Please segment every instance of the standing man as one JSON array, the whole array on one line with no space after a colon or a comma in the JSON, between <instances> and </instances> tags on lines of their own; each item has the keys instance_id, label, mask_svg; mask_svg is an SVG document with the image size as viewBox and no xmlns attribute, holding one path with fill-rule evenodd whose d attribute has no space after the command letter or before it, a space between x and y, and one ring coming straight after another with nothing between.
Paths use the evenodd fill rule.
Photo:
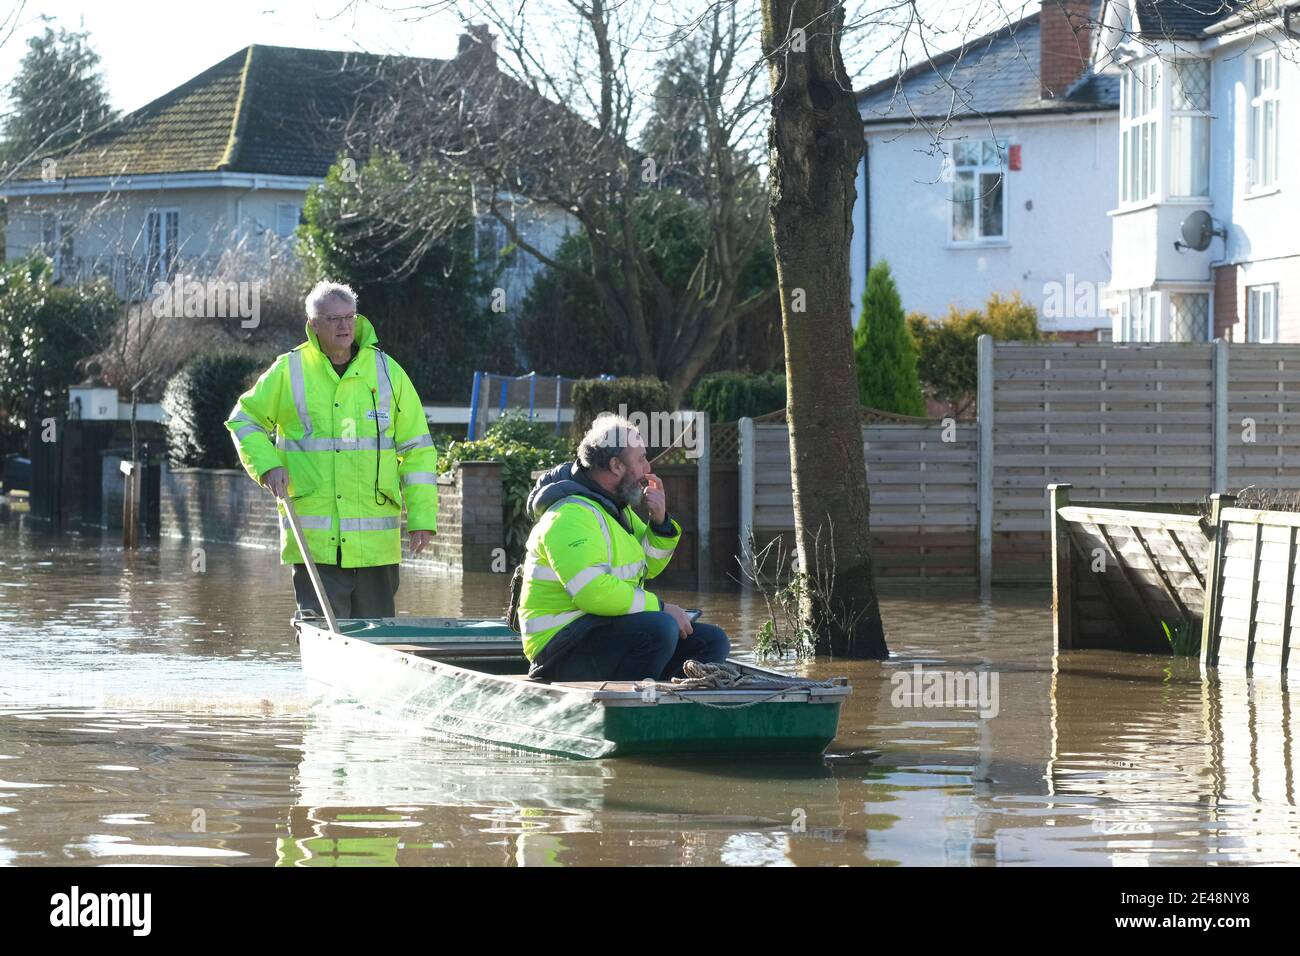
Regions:
<instances>
[{"instance_id":1,"label":"standing man","mask_svg":"<svg viewBox=\"0 0 1300 956\"><path fill-rule=\"evenodd\" d=\"M401 556L400 525L404 500L412 555L424 550L437 526L436 454L419 397L404 370L380 349L372 323L357 313L356 293L346 284L320 282L306 296L307 341L279 358L237 402L227 423L246 471L279 498L291 498L336 618L392 618ZM293 581L298 608L322 611L280 503L281 562L293 565Z\"/></svg>"},{"instance_id":2,"label":"standing man","mask_svg":"<svg viewBox=\"0 0 1300 956\"><path fill-rule=\"evenodd\" d=\"M664 601L642 585L666 569L683 529L668 513L663 484L652 472L642 437L626 419L607 415L599 417L579 444L577 461L557 466L539 479L526 504L537 520L528 540L518 618L533 679L550 681L667 680L682 675L682 666L689 658L710 664L725 661L731 648L723 629L691 620L681 607ZM650 518L649 526L631 509L644 501Z\"/></svg>"}]
</instances>

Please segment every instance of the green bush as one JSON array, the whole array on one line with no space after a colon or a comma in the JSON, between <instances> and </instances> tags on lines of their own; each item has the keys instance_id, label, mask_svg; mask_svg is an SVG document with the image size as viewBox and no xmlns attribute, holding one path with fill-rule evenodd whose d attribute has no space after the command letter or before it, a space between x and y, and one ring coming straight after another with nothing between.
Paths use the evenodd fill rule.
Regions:
<instances>
[{"instance_id":1,"label":"green bush","mask_svg":"<svg viewBox=\"0 0 1300 956\"><path fill-rule=\"evenodd\" d=\"M237 452L225 423L238 399L262 370L266 362L256 357L238 353L214 353L195 356L168 382L161 404L168 417L167 440L170 463L176 467L239 468Z\"/></svg>"},{"instance_id":2,"label":"green bush","mask_svg":"<svg viewBox=\"0 0 1300 956\"><path fill-rule=\"evenodd\" d=\"M920 416L925 415L925 402L917 370L916 346L906 320L898 291L887 263L881 260L869 270L859 323L854 334L854 349L857 368L860 401L864 406L903 415Z\"/></svg>"},{"instance_id":3,"label":"green bush","mask_svg":"<svg viewBox=\"0 0 1300 956\"><path fill-rule=\"evenodd\" d=\"M439 472L448 473L461 461L493 461L502 463L503 521L506 551L511 564L523 561L526 541L533 522L526 508L526 501L533 485L532 472L559 465L570 457L571 448L566 437L555 434L544 422L531 422L520 413L508 412L490 426L481 440L452 442L439 459Z\"/></svg>"},{"instance_id":4,"label":"green bush","mask_svg":"<svg viewBox=\"0 0 1300 956\"><path fill-rule=\"evenodd\" d=\"M657 412L671 413L675 408L670 387L665 381L651 377L627 377L608 380L586 379L576 382L573 387L571 400L574 411L573 434L576 440L582 436L601 413L619 414L622 405L627 414L642 413L649 416Z\"/></svg>"},{"instance_id":5,"label":"green bush","mask_svg":"<svg viewBox=\"0 0 1300 956\"><path fill-rule=\"evenodd\" d=\"M993 292L982 311L960 309L953 306L941 321L933 321L923 314L913 313L908 316L908 325L917 346L917 369L919 377L929 395L947 405L954 417L964 417L973 410L977 383L977 341L980 334L988 334L996 341L1036 341L1042 339L1035 307L1021 299L1018 292L1007 298Z\"/></svg>"},{"instance_id":6,"label":"green bush","mask_svg":"<svg viewBox=\"0 0 1300 956\"><path fill-rule=\"evenodd\" d=\"M691 393L690 406L693 410L707 412L713 422L733 422L745 417L756 417L784 408L786 404L786 386L784 374L773 371L761 373L726 371L709 374L701 378Z\"/></svg>"},{"instance_id":7,"label":"green bush","mask_svg":"<svg viewBox=\"0 0 1300 956\"><path fill-rule=\"evenodd\" d=\"M76 364L104 347L122 307L107 280L69 286L56 286L50 259L38 256L0 266L0 445L5 451L25 448L24 434L33 419L62 414L66 408L66 389L81 379Z\"/></svg>"}]
</instances>

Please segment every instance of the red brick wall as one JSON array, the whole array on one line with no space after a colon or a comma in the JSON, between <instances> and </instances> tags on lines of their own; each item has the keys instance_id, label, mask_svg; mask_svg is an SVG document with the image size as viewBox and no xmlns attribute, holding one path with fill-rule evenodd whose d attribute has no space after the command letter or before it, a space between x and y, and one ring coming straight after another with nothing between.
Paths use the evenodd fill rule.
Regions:
<instances>
[{"instance_id":1,"label":"red brick wall","mask_svg":"<svg viewBox=\"0 0 1300 956\"><path fill-rule=\"evenodd\" d=\"M1070 330L1058 331L1054 333L1055 337L1058 341L1069 342L1083 342L1094 343L1100 341L1097 328L1089 330Z\"/></svg>"},{"instance_id":2,"label":"red brick wall","mask_svg":"<svg viewBox=\"0 0 1300 956\"><path fill-rule=\"evenodd\" d=\"M280 549L278 515L272 495L250 480L242 470L185 468L165 470L161 479L161 535L197 541L226 542ZM504 547L501 475L501 464L492 462L464 462L452 474L439 477L438 530L429 549L414 559L407 555L407 562L467 571L490 571L495 549ZM406 536L403 530L403 546L406 551Z\"/></svg>"},{"instance_id":3,"label":"red brick wall","mask_svg":"<svg viewBox=\"0 0 1300 956\"><path fill-rule=\"evenodd\" d=\"M1040 10L1040 88L1042 97L1061 97L1069 85L1082 74L1090 53L1091 33L1091 0L1043 0Z\"/></svg>"},{"instance_id":4,"label":"red brick wall","mask_svg":"<svg viewBox=\"0 0 1300 956\"><path fill-rule=\"evenodd\" d=\"M1214 337L1231 341L1246 342L1246 331L1243 310L1239 310L1238 299L1237 267L1233 264L1214 268Z\"/></svg>"}]
</instances>

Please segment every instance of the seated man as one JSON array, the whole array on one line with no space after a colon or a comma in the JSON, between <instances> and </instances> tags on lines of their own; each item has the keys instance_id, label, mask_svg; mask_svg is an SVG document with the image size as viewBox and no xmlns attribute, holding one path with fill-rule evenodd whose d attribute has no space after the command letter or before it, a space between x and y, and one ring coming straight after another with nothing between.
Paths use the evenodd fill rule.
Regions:
<instances>
[{"instance_id":1,"label":"seated man","mask_svg":"<svg viewBox=\"0 0 1300 956\"><path fill-rule=\"evenodd\" d=\"M682 664L689 659L712 663L725 661L731 646L725 633L717 626L691 621L681 607L665 602L641 585L665 569L681 534L681 526L668 515L662 482L652 473L642 437L627 420L609 414L598 418L579 445L577 461L557 466L539 479L527 502L537 521L528 539L518 616L526 654L531 662L530 678L547 681L666 680L682 675ZM631 509L644 500L652 523L648 527Z\"/></svg>"}]
</instances>

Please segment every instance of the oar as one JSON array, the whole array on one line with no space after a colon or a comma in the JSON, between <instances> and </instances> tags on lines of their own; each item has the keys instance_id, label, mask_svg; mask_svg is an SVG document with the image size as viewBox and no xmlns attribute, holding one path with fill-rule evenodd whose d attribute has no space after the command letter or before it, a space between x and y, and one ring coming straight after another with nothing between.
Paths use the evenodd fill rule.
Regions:
<instances>
[{"instance_id":1,"label":"oar","mask_svg":"<svg viewBox=\"0 0 1300 956\"><path fill-rule=\"evenodd\" d=\"M329 629L332 633L341 634L333 611L320 578L315 562L307 545L291 498L287 495L282 499L292 532L302 555L309 575L327 622Z\"/></svg>"}]
</instances>

